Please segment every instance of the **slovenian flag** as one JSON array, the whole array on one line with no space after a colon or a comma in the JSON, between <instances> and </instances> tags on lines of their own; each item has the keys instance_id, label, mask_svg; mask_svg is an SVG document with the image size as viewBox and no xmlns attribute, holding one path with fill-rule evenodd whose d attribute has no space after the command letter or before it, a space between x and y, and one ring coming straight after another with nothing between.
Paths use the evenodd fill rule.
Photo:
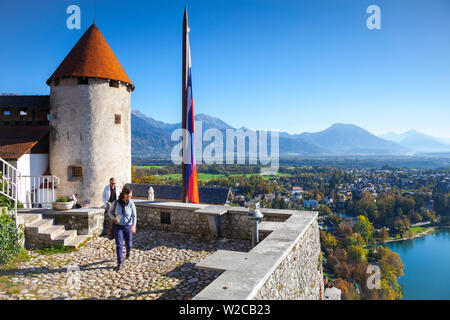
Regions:
<instances>
[{"instance_id":1,"label":"slovenian flag","mask_svg":"<svg viewBox=\"0 0 450 320\"><path fill-rule=\"evenodd\" d=\"M197 172L195 158L195 133L194 104L193 100L192 87L191 64L191 59L189 37L189 28L187 31L187 62L188 60L187 73L186 100L186 134L188 135L187 139L185 165L185 187L187 191L189 201L193 203L199 203L197 176Z\"/></svg>"}]
</instances>

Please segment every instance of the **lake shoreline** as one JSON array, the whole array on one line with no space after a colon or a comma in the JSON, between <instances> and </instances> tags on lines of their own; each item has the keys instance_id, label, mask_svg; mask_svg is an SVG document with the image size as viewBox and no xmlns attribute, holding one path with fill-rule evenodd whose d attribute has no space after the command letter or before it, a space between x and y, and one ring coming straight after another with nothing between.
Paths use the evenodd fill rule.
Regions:
<instances>
[{"instance_id":1,"label":"lake shoreline","mask_svg":"<svg viewBox=\"0 0 450 320\"><path fill-rule=\"evenodd\" d=\"M423 232L409 237L405 237L398 239L387 240L382 243L387 243L401 241L409 240L422 237L442 227L430 227L430 228Z\"/></svg>"},{"instance_id":2,"label":"lake shoreline","mask_svg":"<svg viewBox=\"0 0 450 320\"><path fill-rule=\"evenodd\" d=\"M403 289L403 300L427 300L431 299L436 300L446 300L450 299L450 292L448 286L450 282L450 275L448 271L450 267L450 255L444 254L450 250L450 231L448 227L435 226L432 233L428 232L418 237L414 237L411 241L392 241L386 244L388 248L399 255L401 260L404 265L404 274L397 280Z\"/></svg>"}]
</instances>

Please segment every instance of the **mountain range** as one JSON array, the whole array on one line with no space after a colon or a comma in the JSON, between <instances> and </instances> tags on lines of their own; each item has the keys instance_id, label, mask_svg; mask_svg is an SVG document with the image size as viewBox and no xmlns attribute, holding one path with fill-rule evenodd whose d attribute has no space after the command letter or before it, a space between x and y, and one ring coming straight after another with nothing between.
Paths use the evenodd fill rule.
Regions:
<instances>
[{"instance_id":1,"label":"mountain range","mask_svg":"<svg viewBox=\"0 0 450 320\"><path fill-rule=\"evenodd\" d=\"M322 131L312 133L290 134L286 132L279 132L279 152L281 157L310 156L333 156L356 155L411 155L419 151L430 152L450 151L450 147L432 138L419 133L402 136L391 133L379 137L362 128L352 124L337 123ZM137 110L132 110L131 116L132 136L132 151L133 157L163 158L169 158L173 147L180 142L170 140L174 130L181 128L181 123L172 124L159 121L145 115ZM218 118L203 113L195 115L196 124L200 120L203 134L209 129L219 129L225 138L225 129L236 129ZM270 138L268 138L269 145L267 149L271 150ZM205 141L203 147L210 143ZM226 144L224 140L224 149Z\"/></svg>"},{"instance_id":2,"label":"mountain range","mask_svg":"<svg viewBox=\"0 0 450 320\"><path fill-rule=\"evenodd\" d=\"M418 132L414 130L409 130L409 131L399 134L393 132L389 132L385 134L380 136L381 138L395 142L403 146L411 149L418 152L450 152L450 145L444 142L446 140L440 140L437 138Z\"/></svg>"}]
</instances>

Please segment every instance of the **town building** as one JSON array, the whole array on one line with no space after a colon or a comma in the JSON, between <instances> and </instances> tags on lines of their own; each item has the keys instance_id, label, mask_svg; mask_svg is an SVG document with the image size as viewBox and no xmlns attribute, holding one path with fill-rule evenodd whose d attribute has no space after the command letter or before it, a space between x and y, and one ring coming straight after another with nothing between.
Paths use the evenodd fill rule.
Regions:
<instances>
[{"instance_id":1,"label":"town building","mask_svg":"<svg viewBox=\"0 0 450 320\"><path fill-rule=\"evenodd\" d=\"M316 200L304 200L304 207L308 209L314 209L319 206L319 202Z\"/></svg>"}]
</instances>

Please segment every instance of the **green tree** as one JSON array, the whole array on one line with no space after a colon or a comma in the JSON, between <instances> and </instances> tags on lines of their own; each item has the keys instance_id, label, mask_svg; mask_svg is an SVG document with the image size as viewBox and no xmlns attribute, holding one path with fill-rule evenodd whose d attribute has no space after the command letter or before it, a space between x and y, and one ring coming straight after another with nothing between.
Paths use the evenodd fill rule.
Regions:
<instances>
[{"instance_id":1,"label":"green tree","mask_svg":"<svg viewBox=\"0 0 450 320\"><path fill-rule=\"evenodd\" d=\"M384 242L388 239L389 235L388 231L386 227L383 227L378 233L378 239L380 242Z\"/></svg>"},{"instance_id":2,"label":"green tree","mask_svg":"<svg viewBox=\"0 0 450 320\"><path fill-rule=\"evenodd\" d=\"M367 260L364 249L360 246L355 245L351 245L347 248L348 260L349 262L353 264L358 264L367 262Z\"/></svg>"},{"instance_id":3,"label":"green tree","mask_svg":"<svg viewBox=\"0 0 450 320\"><path fill-rule=\"evenodd\" d=\"M441 216L441 223L445 225L450 225L450 193L434 192L433 191L434 203L434 207L437 214Z\"/></svg>"},{"instance_id":4,"label":"green tree","mask_svg":"<svg viewBox=\"0 0 450 320\"><path fill-rule=\"evenodd\" d=\"M436 217L433 211L427 210L426 210L424 214L425 219L433 223L437 222L436 221Z\"/></svg>"},{"instance_id":5,"label":"green tree","mask_svg":"<svg viewBox=\"0 0 450 320\"><path fill-rule=\"evenodd\" d=\"M403 264L399 255L388 248L381 246L378 249L378 261L380 268L382 272L388 273L388 271L392 271L393 274L398 277L403 275L404 264Z\"/></svg>"},{"instance_id":6,"label":"green tree","mask_svg":"<svg viewBox=\"0 0 450 320\"><path fill-rule=\"evenodd\" d=\"M337 245L337 241L335 237L330 233L322 231L320 232L321 238L321 242L322 248L332 248L334 249Z\"/></svg>"},{"instance_id":7,"label":"green tree","mask_svg":"<svg viewBox=\"0 0 450 320\"><path fill-rule=\"evenodd\" d=\"M355 232L350 236L345 238L344 241L345 246L347 247L351 245L361 246L362 247L366 245L366 241L364 239L360 234Z\"/></svg>"},{"instance_id":8,"label":"green tree","mask_svg":"<svg viewBox=\"0 0 450 320\"><path fill-rule=\"evenodd\" d=\"M367 217L361 215L357 217L357 221L354 227L354 231L360 234L366 242L367 244L371 238L374 231L373 225L372 224Z\"/></svg>"},{"instance_id":9,"label":"green tree","mask_svg":"<svg viewBox=\"0 0 450 320\"><path fill-rule=\"evenodd\" d=\"M332 213L331 209L327 206L323 205L320 205L318 208L318 210L319 214L324 215L331 215Z\"/></svg>"}]
</instances>

